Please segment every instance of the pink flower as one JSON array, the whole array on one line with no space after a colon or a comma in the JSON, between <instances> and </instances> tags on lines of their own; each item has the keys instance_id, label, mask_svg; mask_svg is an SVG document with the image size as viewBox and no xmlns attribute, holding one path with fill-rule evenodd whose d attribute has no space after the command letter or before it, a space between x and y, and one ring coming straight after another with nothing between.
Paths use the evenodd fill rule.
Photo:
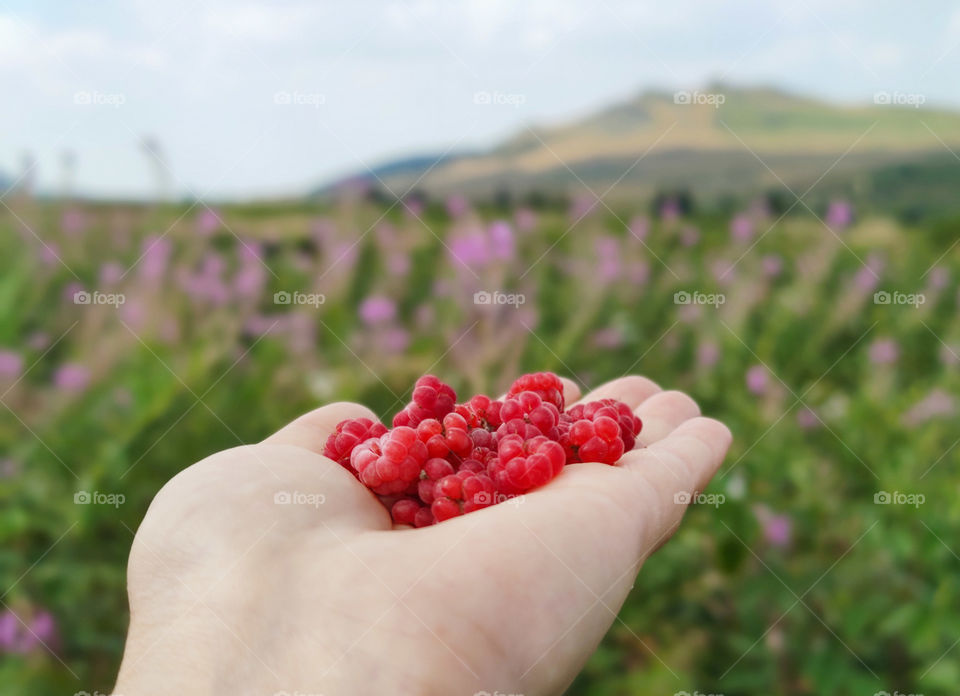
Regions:
<instances>
[{"instance_id":1,"label":"pink flower","mask_svg":"<svg viewBox=\"0 0 960 696\"><path fill-rule=\"evenodd\" d=\"M878 339L872 343L869 349L869 358L872 363L881 365L894 363L899 358L899 348L896 342L891 339Z\"/></svg>"},{"instance_id":2,"label":"pink flower","mask_svg":"<svg viewBox=\"0 0 960 696\"><path fill-rule=\"evenodd\" d=\"M776 514L772 513L765 505L755 507L754 512L761 525L764 538L767 543L774 547L783 548L789 546L792 538L792 521L789 516Z\"/></svg>"},{"instance_id":3,"label":"pink flower","mask_svg":"<svg viewBox=\"0 0 960 696\"><path fill-rule=\"evenodd\" d=\"M449 245L449 252L457 266L464 265L471 267L481 266L488 263L491 256L487 237L482 230L473 230L473 231L458 235L452 239Z\"/></svg>"},{"instance_id":4,"label":"pink flower","mask_svg":"<svg viewBox=\"0 0 960 696\"><path fill-rule=\"evenodd\" d=\"M55 387L63 392L78 393L84 391L88 386L90 379L90 375L89 371L85 366L75 363L68 363L61 366L55 371L53 379Z\"/></svg>"},{"instance_id":5,"label":"pink flower","mask_svg":"<svg viewBox=\"0 0 960 696\"><path fill-rule=\"evenodd\" d=\"M835 200L830 203L826 212L825 221L827 225L834 229L843 229L849 226L853 220L853 208L848 202L840 200Z\"/></svg>"},{"instance_id":6,"label":"pink flower","mask_svg":"<svg viewBox=\"0 0 960 696\"><path fill-rule=\"evenodd\" d=\"M359 309L359 313L362 320L369 325L381 323L392 320L396 315L396 305L393 300L383 296L372 296L365 299L361 304Z\"/></svg>"},{"instance_id":7,"label":"pink flower","mask_svg":"<svg viewBox=\"0 0 960 696\"><path fill-rule=\"evenodd\" d=\"M755 395L762 395L767 391L769 384L769 371L762 365L754 365L747 370L746 377L746 383L748 391Z\"/></svg>"},{"instance_id":8,"label":"pink flower","mask_svg":"<svg viewBox=\"0 0 960 696\"><path fill-rule=\"evenodd\" d=\"M800 428L806 430L812 429L820 425L820 421L815 412L805 406L797 414L797 422Z\"/></svg>"},{"instance_id":9,"label":"pink flower","mask_svg":"<svg viewBox=\"0 0 960 696\"><path fill-rule=\"evenodd\" d=\"M711 367L717 363L720 353L719 347L715 343L707 341L698 346L697 357L698 364L702 367Z\"/></svg>"},{"instance_id":10,"label":"pink flower","mask_svg":"<svg viewBox=\"0 0 960 696\"><path fill-rule=\"evenodd\" d=\"M609 282L616 279L620 275L621 267L621 263L620 259L621 253L620 246L616 238L608 236L602 236L597 239L595 243L595 247L598 260L596 271L598 277L601 282Z\"/></svg>"},{"instance_id":11,"label":"pink flower","mask_svg":"<svg viewBox=\"0 0 960 696\"><path fill-rule=\"evenodd\" d=\"M538 220L537 215L531 210L527 208L519 208L514 215L514 221L518 230L524 232L528 232L536 228Z\"/></svg>"},{"instance_id":12,"label":"pink flower","mask_svg":"<svg viewBox=\"0 0 960 696\"><path fill-rule=\"evenodd\" d=\"M492 257L501 260L509 260L513 259L515 253L514 242L514 234L512 229L508 223L504 221L496 221L488 228L489 245Z\"/></svg>"},{"instance_id":13,"label":"pink flower","mask_svg":"<svg viewBox=\"0 0 960 696\"><path fill-rule=\"evenodd\" d=\"M648 219L642 216L638 216L631 219L628 226L629 231L632 237L638 241L644 241L648 236L650 224Z\"/></svg>"},{"instance_id":14,"label":"pink flower","mask_svg":"<svg viewBox=\"0 0 960 696\"><path fill-rule=\"evenodd\" d=\"M15 379L19 377L23 368L23 359L18 353L8 350L0 350L0 378Z\"/></svg>"},{"instance_id":15,"label":"pink flower","mask_svg":"<svg viewBox=\"0 0 960 696\"><path fill-rule=\"evenodd\" d=\"M60 263L59 246L53 242L42 243L40 251L40 260L44 265L51 266Z\"/></svg>"},{"instance_id":16,"label":"pink flower","mask_svg":"<svg viewBox=\"0 0 960 696\"><path fill-rule=\"evenodd\" d=\"M389 327L383 334L381 338L381 347L390 353L396 353L403 352L408 346L410 342L410 335L405 329L398 327Z\"/></svg>"},{"instance_id":17,"label":"pink flower","mask_svg":"<svg viewBox=\"0 0 960 696\"><path fill-rule=\"evenodd\" d=\"M739 242L745 242L750 240L754 234L754 224L750 217L743 214L739 214L732 219L730 225L730 232L733 240Z\"/></svg>"},{"instance_id":18,"label":"pink flower","mask_svg":"<svg viewBox=\"0 0 960 696\"><path fill-rule=\"evenodd\" d=\"M457 194L448 197L446 204L446 208L449 215L454 218L458 218L465 214L469 209L469 202L464 196Z\"/></svg>"},{"instance_id":19,"label":"pink flower","mask_svg":"<svg viewBox=\"0 0 960 696\"><path fill-rule=\"evenodd\" d=\"M621 330L615 327L608 327L598 330L593 336L592 341L595 346L606 349L614 349L623 345L624 340L623 335Z\"/></svg>"},{"instance_id":20,"label":"pink flower","mask_svg":"<svg viewBox=\"0 0 960 696\"><path fill-rule=\"evenodd\" d=\"M155 280L163 276L166 272L172 250L172 246L169 240L164 237L151 236L144 240L143 247L143 255L140 261L139 273L144 279Z\"/></svg>"},{"instance_id":21,"label":"pink flower","mask_svg":"<svg viewBox=\"0 0 960 696\"><path fill-rule=\"evenodd\" d=\"M773 254L763 256L761 263L764 275L770 278L774 278L780 275L783 265L782 259L780 256Z\"/></svg>"},{"instance_id":22,"label":"pink flower","mask_svg":"<svg viewBox=\"0 0 960 696\"><path fill-rule=\"evenodd\" d=\"M105 262L100 269L99 276L101 284L106 285L113 285L119 282L122 278L124 274L124 268L119 264L115 262Z\"/></svg>"},{"instance_id":23,"label":"pink flower","mask_svg":"<svg viewBox=\"0 0 960 696\"><path fill-rule=\"evenodd\" d=\"M910 426L915 426L941 416L951 416L956 410L956 403L954 397L942 389L935 388L925 397L908 410L904 417L904 422Z\"/></svg>"},{"instance_id":24,"label":"pink flower","mask_svg":"<svg viewBox=\"0 0 960 696\"><path fill-rule=\"evenodd\" d=\"M398 251L389 255L387 262L387 266L390 273L397 276L405 276L409 273L411 266L411 261L409 255L403 251Z\"/></svg>"},{"instance_id":25,"label":"pink flower","mask_svg":"<svg viewBox=\"0 0 960 696\"><path fill-rule=\"evenodd\" d=\"M64 212L61 221L61 226L65 234L70 237L75 237L81 233L86 227L86 222L84 214L81 210L74 208L70 208Z\"/></svg>"},{"instance_id":26,"label":"pink flower","mask_svg":"<svg viewBox=\"0 0 960 696\"><path fill-rule=\"evenodd\" d=\"M196 221L196 228L198 233L203 236L208 236L221 227L221 222L219 216L214 210L205 207L198 215Z\"/></svg>"},{"instance_id":27,"label":"pink flower","mask_svg":"<svg viewBox=\"0 0 960 696\"><path fill-rule=\"evenodd\" d=\"M680 235L681 244L686 247L692 247L696 245L701 237L699 231L696 227L690 226L685 226Z\"/></svg>"}]
</instances>

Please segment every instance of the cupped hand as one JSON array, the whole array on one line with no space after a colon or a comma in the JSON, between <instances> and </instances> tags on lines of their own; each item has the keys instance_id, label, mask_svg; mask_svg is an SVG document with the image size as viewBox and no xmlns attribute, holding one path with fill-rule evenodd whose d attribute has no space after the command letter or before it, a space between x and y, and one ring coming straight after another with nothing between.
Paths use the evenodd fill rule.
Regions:
<instances>
[{"instance_id":1,"label":"cupped hand","mask_svg":"<svg viewBox=\"0 0 960 696\"><path fill-rule=\"evenodd\" d=\"M260 444L222 451L182 471L154 499L136 535L130 555L128 577L131 624L116 692L129 695L190 694L440 694L450 696L490 693L559 694L572 681L616 617L642 564L677 528L691 494L703 490L726 454L732 436L723 424L701 416L690 397L637 376L618 379L593 390L584 400L617 397L633 407L644 423L638 446L614 466L587 463L568 466L554 482L517 499L422 529L393 529L388 512L349 472L320 454L327 437L341 419L375 415L359 404L335 403L305 414ZM565 381L568 404L581 397L576 387Z\"/></svg>"}]
</instances>

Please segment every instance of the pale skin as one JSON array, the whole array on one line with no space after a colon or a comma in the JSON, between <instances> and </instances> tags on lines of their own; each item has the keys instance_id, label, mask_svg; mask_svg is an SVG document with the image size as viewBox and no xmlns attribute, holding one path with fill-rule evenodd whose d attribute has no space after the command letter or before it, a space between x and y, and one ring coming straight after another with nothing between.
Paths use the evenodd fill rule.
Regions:
<instances>
[{"instance_id":1,"label":"pale skin","mask_svg":"<svg viewBox=\"0 0 960 696\"><path fill-rule=\"evenodd\" d=\"M217 453L179 473L155 497L133 543L127 572L131 623L115 693L127 696L233 694L431 694L455 696L497 691L532 696L562 694L610 628L644 561L674 533L686 509L675 494L703 491L725 456L732 437L724 424L702 416L691 398L635 376L614 380L586 395L586 400L615 396L633 407L644 423L638 448L626 454L618 465L582 464L568 466L558 478L515 503L504 503L424 529L394 529L383 505L346 471L320 454L328 434L345 418L376 415L357 403L334 403L302 416L262 442ZM576 386L565 379L565 396L569 404L582 397Z\"/></svg>"}]
</instances>

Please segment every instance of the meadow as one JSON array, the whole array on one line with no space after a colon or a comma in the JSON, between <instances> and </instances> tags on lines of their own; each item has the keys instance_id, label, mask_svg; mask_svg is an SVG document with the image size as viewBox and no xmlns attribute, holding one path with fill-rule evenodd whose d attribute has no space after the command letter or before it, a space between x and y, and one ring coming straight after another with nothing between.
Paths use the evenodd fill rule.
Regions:
<instances>
[{"instance_id":1,"label":"meadow","mask_svg":"<svg viewBox=\"0 0 960 696\"><path fill-rule=\"evenodd\" d=\"M960 676L956 579L960 564L960 511L956 482L960 356L958 221L902 222L837 200L812 214L800 207L783 216L756 200L731 213L685 211L668 200L609 208L587 201L526 207L471 206L465 199L381 203L355 193L331 203L302 201L238 205L93 203L4 199L0 227L0 693L59 694L110 692L121 654L126 624L125 566L130 543L152 497L179 470L220 449L257 441L306 410L331 400L360 400L387 419L405 403L416 376L431 371L465 392L497 393L522 371L553 370L588 386L632 372L693 395L705 413L727 422L734 434L733 449L702 503L692 505L681 531L644 568L619 618L569 694L798 694L955 693Z\"/></svg>"}]
</instances>

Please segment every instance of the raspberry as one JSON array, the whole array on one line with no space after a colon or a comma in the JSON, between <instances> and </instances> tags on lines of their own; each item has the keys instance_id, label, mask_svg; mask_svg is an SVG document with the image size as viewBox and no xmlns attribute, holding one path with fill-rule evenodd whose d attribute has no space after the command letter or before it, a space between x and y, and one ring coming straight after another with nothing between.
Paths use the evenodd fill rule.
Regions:
<instances>
[{"instance_id":1,"label":"raspberry","mask_svg":"<svg viewBox=\"0 0 960 696\"><path fill-rule=\"evenodd\" d=\"M554 404L543 400L538 393L530 391L524 391L504 400L500 413L503 423L498 430L498 435L521 434L527 439L531 436L524 434L530 430L520 427L524 423L531 425L541 434L555 441L559 438L558 424L560 412Z\"/></svg>"},{"instance_id":2,"label":"raspberry","mask_svg":"<svg viewBox=\"0 0 960 696\"><path fill-rule=\"evenodd\" d=\"M462 468L457 474L447 476L437 481L434 489L435 497L431 505L431 509L438 522L447 519L487 507L493 504L495 497L495 489L493 481L484 473L479 473Z\"/></svg>"},{"instance_id":3,"label":"raspberry","mask_svg":"<svg viewBox=\"0 0 960 696\"><path fill-rule=\"evenodd\" d=\"M634 445L642 424L626 404L611 398L577 405L564 412L563 384L553 373L537 373L519 377L501 402L480 394L459 405L454 390L430 374L417 380L411 402L393 418L393 429L364 418L343 420L326 441L323 454L349 469L375 495L397 525L427 526L469 513L546 484L559 474L565 464L584 461L614 463Z\"/></svg>"},{"instance_id":4,"label":"raspberry","mask_svg":"<svg viewBox=\"0 0 960 696\"><path fill-rule=\"evenodd\" d=\"M382 424L365 418L343 420L336 427L335 432L328 437L323 451L323 455L337 462L346 468L354 471L350 465L350 455L355 446L371 438L378 438L387 432L387 428Z\"/></svg>"},{"instance_id":5,"label":"raspberry","mask_svg":"<svg viewBox=\"0 0 960 696\"><path fill-rule=\"evenodd\" d=\"M498 441L498 457L492 460L489 466L489 471L499 493L512 494L522 493L545 484L559 474L563 467L566 459L563 446L541 435L527 440L518 435L508 435Z\"/></svg>"},{"instance_id":6,"label":"raspberry","mask_svg":"<svg viewBox=\"0 0 960 696\"><path fill-rule=\"evenodd\" d=\"M563 383L557 375L549 372L542 372L523 375L513 382L506 397L512 397L524 391L530 391L539 395L544 402L553 404L561 413L564 409Z\"/></svg>"},{"instance_id":7,"label":"raspberry","mask_svg":"<svg viewBox=\"0 0 960 696\"><path fill-rule=\"evenodd\" d=\"M416 427L422 421L426 419L435 419L440 420L453 411L456 400L456 394L453 389L432 375L425 375L417 380L413 391L412 400L406 407L395 415L392 423L394 427L401 426Z\"/></svg>"},{"instance_id":8,"label":"raspberry","mask_svg":"<svg viewBox=\"0 0 960 696\"><path fill-rule=\"evenodd\" d=\"M388 495L404 492L418 481L422 467L428 460L427 446L418 438L417 431L405 426L399 426L376 439L367 440L354 448L350 462L364 484L377 494Z\"/></svg>"},{"instance_id":9,"label":"raspberry","mask_svg":"<svg viewBox=\"0 0 960 696\"><path fill-rule=\"evenodd\" d=\"M426 444L431 457L443 457L451 453L459 457L466 456L473 448L473 441L469 434L466 420L457 413L448 413L441 422L432 418L421 421L417 426L418 437Z\"/></svg>"},{"instance_id":10,"label":"raspberry","mask_svg":"<svg viewBox=\"0 0 960 696\"><path fill-rule=\"evenodd\" d=\"M612 399L605 400L572 406L561 418L559 442L563 445L568 463L583 462L597 462L615 464L627 449L632 449L642 426L640 419L635 416L626 404Z\"/></svg>"},{"instance_id":11,"label":"raspberry","mask_svg":"<svg viewBox=\"0 0 960 696\"><path fill-rule=\"evenodd\" d=\"M501 414L502 402L493 400L484 395L476 395L467 402L456 406L455 411L464 418L471 429L482 428L494 430L502 424Z\"/></svg>"},{"instance_id":12,"label":"raspberry","mask_svg":"<svg viewBox=\"0 0 960 696\"><path fill-rule=\"evenodd\" d=\"M393 503L391 510L391 516L394 523L399 524L414 525L416 514L425 507L422 502L413 498L402 498Z\"/></svg>"}]
</instances>

